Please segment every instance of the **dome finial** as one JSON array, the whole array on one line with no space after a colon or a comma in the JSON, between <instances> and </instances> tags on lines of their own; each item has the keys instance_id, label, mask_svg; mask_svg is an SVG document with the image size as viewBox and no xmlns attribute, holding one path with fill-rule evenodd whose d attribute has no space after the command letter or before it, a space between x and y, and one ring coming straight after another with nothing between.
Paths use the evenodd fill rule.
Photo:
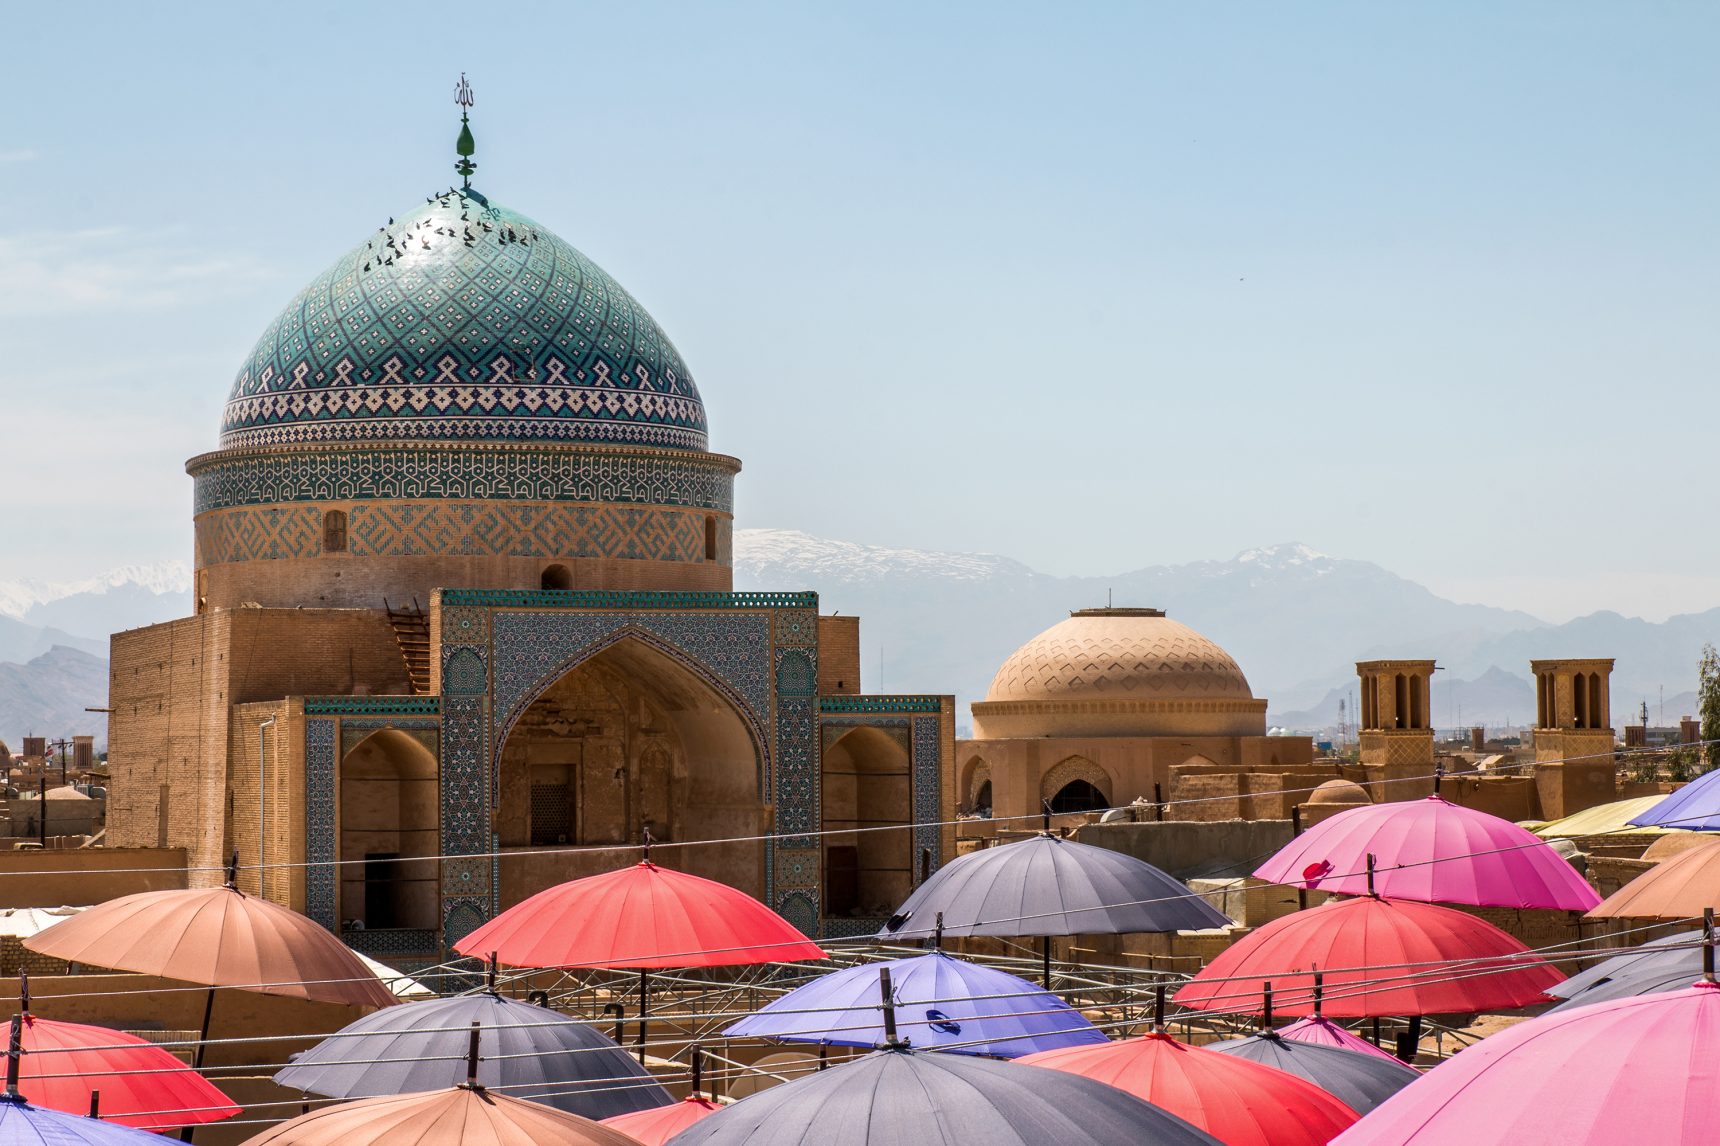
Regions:
<instances>
[{"instance_id":1,"label":"dome finial","mask_svg":"<svg viewBox=\"0 0 1720 1146\"><path fill-rule=\"evenodd\" d=\"M475 141L469 127L467 112L474 102L473 91L463 72L456 88L456 103L462 107L461 130L457 141L456 150L461 157L455 166L456 172L462 176L464 189L470 189L470 176L476 169L476 165L470 158L475 152Z\"/></svg>"}]
</instances>

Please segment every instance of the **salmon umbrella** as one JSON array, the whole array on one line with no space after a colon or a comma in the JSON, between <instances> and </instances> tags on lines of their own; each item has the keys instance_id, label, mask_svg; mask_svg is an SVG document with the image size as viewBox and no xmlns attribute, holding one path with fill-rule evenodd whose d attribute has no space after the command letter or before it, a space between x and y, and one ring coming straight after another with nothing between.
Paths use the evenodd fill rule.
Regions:
<instances>
[{"instance_id":1,"label":"salmon umbrella","mask_svg":"<svg viewBox=\"0 0 1720 1146\"><path fill-rule=\"evenodd\" d=\"M477 1082L479 1033L475 1026L470 1035L467 1083L447 1089L357 1100L317 1110L287 1121L247 1141L247 1146L538 1146L639 1146L637 1140L612 1127L541 1104L491 1092Z\"/></svg>"},{"instance_id":2,"label":"salmon umbrella","mask_svg":"<svg viewBox=\"0 0 1720 1146\"><path fill-rule=\"evenodd\" d=\"M20 990L23 1011L14 1027L19 1036L18 1089L25 1100L39 1106L81 1115L96 1111L107 1121L146 1130L167 1130L229 1118L241 1111L227 1096L165 1049L120 1031L82 1024L46 1020L29 1013L28 979L21 975Z\"/></svg>"},{"instance_id":3,"label":"salmon umbrella","mask_svg":"<svg viewBox=\"0 0 1720 1146\"><path fill-rule=\"evenodd\" d=\"M1588 912L1588 918L1646 918L1672 920L1700 917L1705 909L1720 907L1720 847L1714 842L1705 842L1658 863L1632 880Z\"/></svg>"},{"instance_id":4,"label":"salmon umbrella","mask_svg":"<svg viewBox=\"0 0 1720 1146\"><path fill-rule=\"evenodd\" d=\"M1229 1146L1322 1146L1358 1119L1358 1113L1334 1096L1302 1078L1265 1065L1177 1041L1160 1027L1145 1036L1109 1042L1103 1046L1062 1048L1029 1055L1017 1061L1073 1074L1118 1088L1175 1115Z\"/></svg>"},{"instance_id":5,"label":"salmon umbrella","mask_svg":"<svg viewBox=\"0 0 1720 1146\"><path fill-rule=\"evenodd\" d=\"M1601 900L1597 893L1550 844L1520 826L1496 816L1450 803L1437 793L1425 799L1362 806L1332 816L1299 835L1256 870L1255 877L1274 883L1352 895L1368 893L1368 856L1375 857L1374 885L1381 894L1397 899L1472 905L1586 911Z\"/></svg>"},{"instance_id":6,"label":"salmon umbrella","mask_svg":"<svg viewBox=\"0 0 1720 1146\"><path fill-rule=\"evenodd\" d=\"M637 969L639 973L640 1013L640 1054L643 1061L649 969L707 967L826 959L825 951L780 916L746 893L716 881L659 867L649 860L649 835L644 859L635 866L555 885L508 909L455 943L455 951L467 956L492 957L516 967L565 969L584 968Z\"/></svg>"},{"instance_id":7,"label":"salmon umbrella","mask_svg":"<svg viewBox=\"0 0 1720 1146\"><path fill-rule=\"evenodd\" d=\"M236 988L260 993L366 1007L387 1007L399 1001L353 952L328 931L303 915L236 889L236 852L223 886L138 893L96 905L25 940L25 948L57 959L209 986L194 1065L201 1067L213 1012L215 988Z\"/></svg>"},{"instance_id":8,"label":"salmon umbrella","mask_svg":"<svg viewBox=\"0 0 1720 1146\"><path fill-rule=\"evenodd\" d=\"M1337 1146L1615 1146L1626 1143L1652 1143L1656 1146L1710 1146L1716 1140L1715 1111L1720 1109L1720 1073L1713 1065L1720 1057L1720 986L1707 979L1683 990L1617 1000L1527 1020L1486 1038L1431 1071L1337 1139Z\"/></svg>"},{"instance_id":9,"label":"salmon umbrella","mask_svg":"<svg viewBox=\"0 0 1720 1146\"><path fill-rule=\"evenodd\" d=\"M629 1135L645 1146L661 1146L683 1130L706 1117L723 1109L721 1105L705 1097L702 1092L702 1047L695 1042L690 1048L691 1092L688 1098L678 1102L603 1119L603 1124Z\"/></svg>"},{"instance_id":10,"label":"salmon umbrella","mask_svg":"<svg viewBox=\"0 0 1720 1146\"><path fill-rule=\"evenodd\" d=\"M1548 1001L1546 991L1563 979L1560 973L1511 936L1481 919L1448 907L1366 896L1327 903L1277 919L1255 930L1224 951L1175 994L1176 1001L1201 1010L1260 1014L1261 987L1270 982L1276 990L1279 1009L1290 1015L1308 1015L1313 1011L1315 971L1322 972L1325 989L1324 1012L1345 1018L1465 1013L1514 1008Z\"/></svg>"}]
</instances>

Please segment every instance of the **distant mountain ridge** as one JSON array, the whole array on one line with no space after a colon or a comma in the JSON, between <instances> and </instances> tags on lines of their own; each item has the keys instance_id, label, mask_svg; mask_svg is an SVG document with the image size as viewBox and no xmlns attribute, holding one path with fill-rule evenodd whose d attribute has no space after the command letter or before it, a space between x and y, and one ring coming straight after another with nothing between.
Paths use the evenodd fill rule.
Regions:
<instances>
[{"instance_id":1,"label":"distant mountain ridge","mask_svg":"<svg viewBox=\"0 0 1720 1146\"><path fill-rule=\"evenodd\" d=\"M1012 650L1074 609L1106 603L1159 607L1215 640L1237 657L1257 694L1271 700L1272 721L1302 728L1337 723L1336 701L1354 688L1354 661L1385 657L1432 657L1440 662L1432 708L1437 722L1488 723L1532 719L1529 660L1548 656L1612 656L1617 660L1612 695L1619 722L1645 697L1653 705L1662 686L1669 696L1691 689L1702 642L1720 642L1720 609L1656 623L1601 612L1556 626L1521 611L1450 601L1371 562L1335 557L1294 542L1249 549L1230 559L1148 567L1111 576L1059 577L1043 574L1009 558L858 545L787 530L738 530L734 541L737 589L817 588L824 608L862 616L864 686L887 691L955 691L964 725L967 703L982 697L997 666Z\"/></svg>"},{"instance_id":2,"label":"distant mountain ridge","mask_svg":"<svg viewBox=\"0 0 1720 1146\"><path fill-rule=\"evenodd\" d=\"M1657 721L1662 688L1669 706L1665 720L1676 723L1682 697L1695 687L1695 664L1703 641L1720 642L1720 608L1654 623L1603 611L1555 626L1520 611L1450 601L1373 563L1328 555L1294 542L1249 549L1230 559L1152 566L1110 576L1052 577L1006 556L865 545L791 530L743 529L735 533L735 585L738 590L818 590L824 610L861 615L863 687L875 691L957 693L960 724L967 724L967 704L982 697L996 668L1016 647L1077 608L1113 603L1159 607L1225 646L1243 667L1256 694L1270 698L1272 723L1311 730L1337 723L1337 702L1355 691L1354 661L1386 656L1435 657L1443 670L1434 677L1433 714L1438 725L1523 721L1533 716L1528 661L1542 657L1611 656L1617 659L1612 691L1615 725L1633 719L1643 700ZM0 581L0 737L11 743L25 731L103 732L101 719L81 711L102 701L108 633L191 614L191 572L183 563L121 567L82 581Z\"/></svg>"}]
</instances>

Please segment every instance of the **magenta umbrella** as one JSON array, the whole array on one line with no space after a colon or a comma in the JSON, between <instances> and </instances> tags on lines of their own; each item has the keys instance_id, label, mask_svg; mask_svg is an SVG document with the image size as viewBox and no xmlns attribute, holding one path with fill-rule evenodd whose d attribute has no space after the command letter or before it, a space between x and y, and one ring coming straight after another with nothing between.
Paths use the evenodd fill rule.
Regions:
<instances>
[{"instance_id":1,"label":"magenta umbrella","mask_svg":"<svg viewBox=\"0 0 1720 1146\"><path fill-rule=\"evenodd\" d=\"M1433 903L1587 911L1601 902L1597 893L1549 843L1503 818L1455 805L1436 794L1425 799L1364 806L1342 812L1304 832L1265 862L1253 875L1269 882L1352 895L1368 894L1367 856L1374 855L1378 867L1372 882L1382 896Z\"/></svg>"}]
</instances>

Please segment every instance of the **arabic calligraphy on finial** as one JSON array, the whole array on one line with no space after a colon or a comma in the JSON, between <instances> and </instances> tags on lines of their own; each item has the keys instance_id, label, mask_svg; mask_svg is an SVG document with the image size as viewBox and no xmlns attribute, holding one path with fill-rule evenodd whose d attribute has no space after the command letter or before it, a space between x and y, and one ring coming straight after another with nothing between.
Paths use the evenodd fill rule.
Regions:
<instances>
[{"instance_id":1,"label":"arabic calligraphy on finial","mask_svg":"<svg viewBox=\"0 0 1720 1146\"><path fill-rule=\"evenodd\" d=\"M471 157L475 152L475 141L470 129L467 112L474 105L474 98L471 86L462 72L456 88L456 104L462 107L461 128L456 147L457 153L460 157L455 166L456 172L462 176L464 189L470 189L470 176L477 168Z\"/></svg>"}]
</instances>

